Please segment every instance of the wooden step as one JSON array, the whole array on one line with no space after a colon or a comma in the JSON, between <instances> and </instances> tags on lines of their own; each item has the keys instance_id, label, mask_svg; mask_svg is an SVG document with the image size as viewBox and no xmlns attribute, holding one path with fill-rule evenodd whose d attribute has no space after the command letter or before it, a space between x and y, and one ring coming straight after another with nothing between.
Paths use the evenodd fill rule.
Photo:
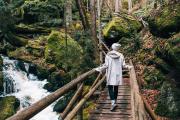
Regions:
<instances>
[{"instance_id":1,"label":"wooden step","mask_svg":"<svg viewBox=\"0 0 180 120\"><path fill-rule=\"evenodd\" d=\"M120 109L116 107L114 111L112 112L118 112L127 113L131 114L131 109ZM109 111L110 111L111 113L110 108L106 109L102 108L97 108L99 109L95 109L101 112L106 111L104 112Z\"/></svg>"},{"instance_id":2,"label":"wooden step","mask_svg":"<svg viewBox=\"0 0 180 120\"><path fill-rule=\"evenodd\" d=\"M112 119L112 117L101 117L97 116L95 117L91 117L89 120L132 120L132 118L122 117L118 118L114 118Z\"/></svg>"},{"instance_id":3,"label":"wooden step","mask_svg":"<svg viewBox=\"0 0 180 120\"><path fill-rule=\"evenodd\" d=\"M132 94L129 92L125 93L119 92L118 91L118 96L130 96ZM107 93L101 93L102 96L107 96L109 94Z\"/></svg>"},{"instance_id":4,"label":"wooden step","mask_svg":"<svg viewBox=\"0 0 180 120\"><path fill-rule=\"evenodd\" d=\"M89 119L90 120L132 120L132 116L128 115L118 115L104 114L92 114Z\"/></svg>"},{"instance_id":5,"label":"wooden step","mask_svg":"<svg viewBox=\"0 0 180 120\"><path fill-rule=\"evenodd\" d=\"M117 111L113 111L113 112L109 110L103 110L105 109L101 110L96 110L98 109L94 110L94 111L90 113L97 114L105 114L118 115L129 115L130 116L131 115L131 111L130 110L128 111L119 111L121 110Z\"/></svg>"},{"instance_id":6,"label":"wooden step","mask_svg":"<svg viewBox=\"0 0 180 120\"><path fill-rule=\"evenodd\" d=\"M131 96L117 96L117 98L118 100L122 99L125 100L123 99L127 100L131 99ZM99 99L102 100L110 100L110 99L109 95L103 95L105 96L100 96Z\"/></svg>"},{"instance_id":7,"label":"wooden step","mask_svg":"<svg viewBox=\"0 0 180 120\"><path fill-rule=\"evenodd\" d=\"M131 105L129 104L118 104L116 108L117 109L128 109L126 110L131 109ZM101 104L103 105L99 105L95 108L100 109L110 109L111 105L112 104Z\"/></svg>"},{"instance_id":8,"label":"wooden step","mask_svg":"<svg viewBox=\"0 0 180 120\"><path fill-rule=\"evenodd\" d=\"M129 100L117 100L117 104L130 104L132 102ZM111 104L111 101L109 100L97 100L97 103L100 104Z\"/></svg>"}]
</instances>

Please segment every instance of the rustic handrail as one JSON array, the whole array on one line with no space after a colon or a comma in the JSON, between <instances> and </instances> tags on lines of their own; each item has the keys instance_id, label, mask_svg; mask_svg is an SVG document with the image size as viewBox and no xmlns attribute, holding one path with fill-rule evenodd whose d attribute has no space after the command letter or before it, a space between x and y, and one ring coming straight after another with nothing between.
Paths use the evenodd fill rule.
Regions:
<instances>
[{"instance_id":1,"label":"rustic handrail","mask_svg":"<svg viewBox=\"0 0 180 120\"><path fill-rule=\"evenodd\" d=\"M72 120L78 111L84 104L89 98L96 90L102 83L105 79L105 74L102 79L99 81L98 82L93 88L89 90L89 91L80 101L74 108L67 116L64 120Z\"/></svg>"},{"instance_id":2,"label":"rustic handrail","mask_svg":"<svg viewBox=\"0 0 180 120\"><path fill-rule=\"evenodd\" d=\"M140 94L139 87L137 82L135 70L133 64L131 60L130 61L130 65L133 66L130 71L130 78L131 94L131 98L132 112L133 120L146 120L147 118L146 119L146 114L143 101Z\"/></svg>"},{"instance_id":3,"label":"rustic handrail","mask_svg":"<svg viewBox=\"0 0 180 120\"><path fill-rule=\"evenodd\" d=\"M95 69L93 69L79 76L75 79L70 82L57 90L54 92L45 97L37 102L26 108L19 112L7 119L8 120L26 120L31 118L38 113L48 106L59 98L71 89L75 87L77 84L81 82L86 78L91 75L95 73Z\"/></svg>"},{"instance_id":4,"label":"rustic handrail","mask_svg":"<svg viewBox=\"0 0 180 120\"><path fill-rule=\"evenodd\" d=\"M104 42L101 42L101 44L105 47L108 52L110 51L110 50Z\"/></svg>"}]
</instances>

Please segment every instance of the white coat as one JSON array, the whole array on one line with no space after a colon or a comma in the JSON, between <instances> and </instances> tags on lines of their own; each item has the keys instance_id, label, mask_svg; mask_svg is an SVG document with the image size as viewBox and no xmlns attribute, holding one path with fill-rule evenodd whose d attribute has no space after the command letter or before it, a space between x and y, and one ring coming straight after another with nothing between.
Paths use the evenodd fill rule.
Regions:
<instances>
[{"instance_id":1,"label":"white coat","mask_svg":"<svg viewBox=\"0 0 180 120\"><path fill-rule=\"evenodd\" d=\"M100 67L96 68L96 70L101 72L106 69L106 75L107 85L114 85L114 86L118 85L122 85L123 83L122 78L123 80L122 75L122 68L128 68L131 66L127 65L126 66L125 60L123 54L120 53L114 50L112 51L111 51L106 55L105 59L105 63Z\"/></svg>"}]
</instances>

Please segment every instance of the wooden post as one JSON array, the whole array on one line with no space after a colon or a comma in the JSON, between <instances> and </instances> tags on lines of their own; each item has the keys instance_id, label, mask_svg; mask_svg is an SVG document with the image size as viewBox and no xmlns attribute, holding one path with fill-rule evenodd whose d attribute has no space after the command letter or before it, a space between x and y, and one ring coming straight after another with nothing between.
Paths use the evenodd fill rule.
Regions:
<instances>
[{"instance_id":1,"label":"wooden post","mask_svg":"<svg viewBox=\"0 0 180 120\"><path fill-rule=\"evenodd\" d=\"M70 82L57 90L54 92L45 97L28 107L19 112L7 119L8 120L27 120L29 119L41 111L55 101L67 92L74 87L79 83L81 82L86 78L91 75L95 73L95 69L93 69L79 76L75 79Z\"/></svg>"},{"instance_id":2,"label":"wooden post","mask_svg":"<svg viewBox=\"0 0 180 120\"><path fill-rule=\"evenodd\" d=\"M81 107L77 113L77 120L83 120L83 106L81 106ZM79 102L81 100L83 91L83 88L82 88L78 98ZM78 83L77 88L80 86ZM82 82L82 84L83 84L83 83Z\"/></svg>"}]
</instances>

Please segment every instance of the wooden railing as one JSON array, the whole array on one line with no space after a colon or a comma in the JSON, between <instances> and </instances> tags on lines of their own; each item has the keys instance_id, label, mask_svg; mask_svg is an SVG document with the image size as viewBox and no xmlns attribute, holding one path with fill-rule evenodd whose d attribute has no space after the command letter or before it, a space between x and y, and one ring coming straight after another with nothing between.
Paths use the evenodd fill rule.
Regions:
<instances>
[{"instance_id":1,"label":"wooden railing","mask_svg":"<svg viewBox=\"0 0 180 120\"><path fill-rule=\"evenodd\" d=\"M61 97L71 89L72 89L77 86L77 84L82 82L89 76L93 75L95 73L95 69L93 69L79 76L75 79L70 82L62 87L63 88L60 88L54 92L45 97L37 102L28 107L17 113L11 117L6 120L27 120L31 118L38 113L44 109L59 98ZM64 117L66 114L68 113L64 113Z\"/></svg>"},{"instance_id":2,"label":"wooden railing","mask_svg":"<svg viewBox=\"0 0 180 120\"><path fill-rule=\"evenodd\" d=\"M130 59L130 65L133 66L133 67L130 71L130 78L131 94L131 98L132 112L133 120L145 120L149 119L147 117L147 113L148 113L150 117L154 120L159 120L157 116L151 108L150 106L144 98L142 94L140 92L139 86L136 76L136 74L132 61Z\"/></svg>"},{"instance_id":3,"label":"wooden railing","mask_svg":"<svg viewBox=\"0 0 180 120\"><path fill-rule=\"evenodd\" d=\"M131 94L131 102L132 112L133 120L147 120L147 115L146 115L143 101L141 97L139 87L137 82L135 70L132 62L130 59L130 65L133 66L133 67L130 71L130 78Z\"/></svg>"}]
</instances>

